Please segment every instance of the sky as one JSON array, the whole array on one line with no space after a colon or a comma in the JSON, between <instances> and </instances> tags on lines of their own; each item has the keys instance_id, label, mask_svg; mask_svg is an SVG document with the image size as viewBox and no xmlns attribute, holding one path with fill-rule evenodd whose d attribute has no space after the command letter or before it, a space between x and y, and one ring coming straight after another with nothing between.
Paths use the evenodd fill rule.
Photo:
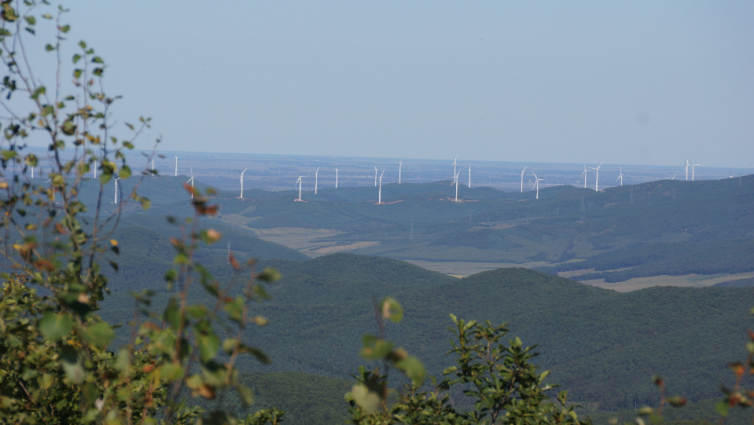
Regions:
<instances>
[{"instance_id":1,"label":"sky","mask_svg":"<svg viewBox=\"0 0 754 425\"><path fill-rule=\"evenodd\" d=\"M458 157L471 160L671 165L690 161L719 167L754 167L754 2L748 1L507 1L258 1L198 2L79 0L70 3L71 41L86 39L107 62L107 91L125 96L115 112L121 122L138 115L152 116L154 125L139 146L147 148L158 134L163 135L162 150L437 159ZM63 51L73 55L73 44Z\"/></svg>"}]
</instances>

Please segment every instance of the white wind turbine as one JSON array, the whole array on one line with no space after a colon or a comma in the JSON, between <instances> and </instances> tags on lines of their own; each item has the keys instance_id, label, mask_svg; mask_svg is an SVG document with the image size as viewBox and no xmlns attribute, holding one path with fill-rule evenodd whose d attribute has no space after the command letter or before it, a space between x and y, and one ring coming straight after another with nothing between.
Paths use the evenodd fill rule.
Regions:
<instances>
[{"instance_id":1,"label":"white wind turbine","mask_svg":"<svg viewBox=\"0 0 754 425\"><path fill-rule=\"evenodd\" d=\"M620 179L620 186L624 185L623 184L623 178L624 176L622 172L622 167L619 167L620 173L618 177L617 179L616 177L616 181Z\"/></svg>"},{"instance_id":2,"label":"white wind turbine","mask_svg":"<svg viewBox=\"0 0 754 425\"><path fill-rule=\"evenodd\" d=\"M382 178L384 174L384 169L383 171L380 175L379 180L379 191L378 200L378 204L381 204L381 188Z\"/></svg>"},{"instance_id":3,"label":"white wind turbine","mask_svg":"<svg viewBox=\"0 0 754 425\"><path fill-rule=\"evenodd\" d=\"M399 161L399 177L398 184L401 184L401 177L402 165L402 161L403 160Z\"/></svg>"},{"instance_id":4,"label":"white wind turbine","mask_svg":"<svg viewBox=\"0 0 754 425\"><path fill-rule=\"evenodd\" d=\"M315 195L317 194L318 184L318 174L319 168L317 168L317 170L315 172L315 189L314 193Z\"/></svg>"},{"instance_id":5,"label":"white wind turbine","mask_svg":"<svg viewBox=\"0 0 754 425\"><path fill-rule=\"evenodd\" d=\"M544 180L546 179L539 179L534 172L531 173L534 175L535 181L533 187L536 187L536 198L538 201L538 194L539 182Z\"/></svg>"},{"instance_id":6,"label":"white wind turbine","mask_svg":"<svg viewBox=\"0 0 754 425\"><path fill-rule=\"evenodd\" d=\"M585 176L584 177L584 187L586 190L587 186L587 177L588 171L584 163L584 169L581 175Z\"/></svg>"},{"instance_id":7,"label":"white wind turbine","mask_svg":"<svg viewBox=\"0 0 754 425\"><path fill-rule=\"evenodd\" d=\"M336 176L335 181L335 187L337 190L338 186L338 169L336 166L335 172Z\"/></svg>"},{"instance_id":8,"label":"white wind turbine","mask_svg":"<svg viewBox=\"0 0 754 425\"><path fill-rule=\"evenodd\" d=\"M687 159L685 163L685 180L688 181L688 170L690 163L688 159Z\"/></svg>"},{"instance_id":9,"label":"white wind turbine","mask_svg":"<svg viewBox=\"0 0 754 425\"><path fill-rule=\"evenodd\" d=\"M695 168L696 166L700 166L702 164L693 164L691 165L692 173L692 181L695 181Z\"/></svg>"},{"instance_id":10,"label":"white wind turbine","mask_svg":"<svg viewBox=\"0 0 754 425\"><path fill-rule=\"evenodd\" d=\"M118 189L119 183L118 185L119 178L116 177L114 180L115 193L114 196L114 204L118 204Z\"/></svg>"},{"instance_id":11,"label":"white wind turbine","mask_svg":"<svg viewBox=\"0 0 754 425\"><path fill-rule=\"evenodd\" d=\"M191 194L191 198L193 201L194 197L194 191L193 193L194 185L194 181L193 170L191 167L191 175L190 179L185 183L191 183L192 190Z\"/></svg>"},{"instance_id":12,"label":"white wind turbine","mask_svg":"<svg viewBox=\"0 0 754 425\"><path fill-rule=\"evenodd\" d=\"M377 177L378 179L377 175L378 169L375 165L375 187L377 187Z\"/></svg>"},{"instance_id":13,"label":"white wind turbine","mask_svg":"<svg viewBox=\"0 0 754 425\"><path fill-rule=\"evenodd\" d=\"M469 167L468 172L469 173L468 178L468 187L471 188L471 167Z\"/></svg>"},{"instance_id":14,"label":"white wind turbine","mask_svg":"<svg viewBox=\"0 0 754 425\"><path fill-rule=\"evenodd\" d=\"M302 201L301 197L302 191L302 177L304 176L299 176L297 182L295 182L299 184L299 196L297 200L298 201Z\"/></svg>"},{"instance_id":15,"label":"white wind turbine","mask_svg":"<svg viewBox=\"0 0 754 425\"><path fill-rule=\"evenodd\" d=\"M588 167L590 168L594 170L595 170L596 174L595 191L600 191L598 190L599 174L599 168L600 168L602 164L599 165L599 166L595 168L593 167Z\"/></svg>"},{"instance_id":16,"label":"white wind turbine","mask_svg":"<svg viewBox=\"0 0 754 425\"><path fill-rule=\"evenodd\" d=\"M460 173L460 169L454 176L455 186L456 191L455 192L455 202L458 202L458 188L459 184L458 183Z\"/></svg>"},{"instance_id":17,"label":"white wind turbine","mask_svg":"<svg viewBox=\"0 0 754 425\"><path fill-rule=\"evenodd\" d=\"M454 159L454 164L453 162L454 169L453 176L455 181L457 172L456 174L457 158L457 154Z\"/></svg>"},{"instance_id":18,"label":"white wind turbine","mask_svg":"<svg viewBox=\"0 0 754 425\"><path fill-rule=\"evenodd\" d=\"M155 165L154 167L154 160L152 157L151 164L151 169L153 173L154 176Z\"/></svg>"},{"instance_id":19,"label":"white wind turbine","mask_svg":"<svg viewBox=\"0 0 754 425\"><path fill-rule=\"evenodd\" d=\"M174 176L177 177L178 167L178 158L179 157L175 156L175 172Z\"/></svg>"},{"instance_id":20,"label":"white wind turbine","mask_svg":"<svg viewBox=\"0 0 754 425\"><path fill-rule=\"evenodd\" d=\"M241 189L240 194L240 199L243 199L244 185L244 174L247 169L246 167L244 170L240 172L240 185Z\"/></svg>"},{"instance_id":21,"label":"white wind turbine","mask_svg":"<svg viewBox=\"0 0 754 425\"><path fill-rule=\"evenodd\" d=\"M527 167L525 165L525 167L521 172L521 193L523 193L523 183L524 173Z\"/></svg>"}]
</instances>

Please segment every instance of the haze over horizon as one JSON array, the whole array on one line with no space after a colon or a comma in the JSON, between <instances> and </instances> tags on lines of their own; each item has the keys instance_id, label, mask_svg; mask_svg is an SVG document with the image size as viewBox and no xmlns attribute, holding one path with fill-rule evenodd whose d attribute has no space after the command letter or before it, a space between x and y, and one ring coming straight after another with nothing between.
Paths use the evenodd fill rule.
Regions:
<instances>
[{"instance_id":1,"label":"haze over horizon","mask_svg":"<svg viewBox=\"0 0 754 425\"><path fill-rule=\"evenodd\" d=\"M161 150L428 159L459 158L495 161L654 165L680 165L687 157L706 166L750 168L754 154L754 85L754 57L749 45L754 36L754 4L745 1L664 3L640 1L627 4L478 2L471 4L386 1L378 4L338 2L250 2L224 8L194 1L179 7L140 0L125 3L89 1L76 3L69 18L72 40L87 39L109 63L108 92L127 95L118 108L118 116L152 116L155 125L138 146L146 149L157 134L164 135Z\"/></svg>"}]
</instances>

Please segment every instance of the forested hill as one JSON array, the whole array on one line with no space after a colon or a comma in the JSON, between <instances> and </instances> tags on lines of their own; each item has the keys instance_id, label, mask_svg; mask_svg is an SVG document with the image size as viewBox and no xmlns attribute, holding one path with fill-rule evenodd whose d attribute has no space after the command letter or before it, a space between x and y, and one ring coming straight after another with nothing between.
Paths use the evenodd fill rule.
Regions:
<instances>
[{"instance_id":1,"label":"forested hill","mask_svg":"<svg viewBox=\"0 0 754 425\"><path fill-rule=\"evenodd\" d=\"M657 393L650 380L653 373L663 374L670 391L697 400L718 396L718 383L729 381L730 375L725 363L743 356L746 331L753 324L747 313L754 304L754 288L652 288L626 293L605 290L548 274L521 268L501 269L458 279L431 272L396 260L340 254L304 261L272 261L285 278L271 288L272 301L256 306L254 313L270 318L270 325L254 333L252 342L267 352L274 364L264 367L249 363L243 365L245 371L298 371L348 379L363 362L358 355L362 334L376 332L373 313L373 300L389 295L396 297L405 307L405 320L401 325L388 325L388 335L420 357L436 377L451 363L446 356L450 313L469 319L511 322L511 337L519 335L526 344L540 344L541 364L552 371L551 381L563 384L575 399L606 410L633 408L634 401L641 405L656 402ZM115 321L126 322L133 312L123 293L111 297L103 311ZM210 299L198 287L194 299Z\"/></svg>"}]
</instances>

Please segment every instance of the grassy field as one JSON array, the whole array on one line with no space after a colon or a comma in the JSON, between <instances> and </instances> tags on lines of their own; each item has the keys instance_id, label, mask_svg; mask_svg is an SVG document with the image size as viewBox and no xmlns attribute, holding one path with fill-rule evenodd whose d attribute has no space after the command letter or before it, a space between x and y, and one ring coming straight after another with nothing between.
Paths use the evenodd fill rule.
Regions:
<instances>
[{"instance_id":1,"label":"grassy field","mask_svg":"<svg viewBox=\"0 0 754 425\"><path fill-rule=\"evenodd\" d=\"M690 274L686 275L674 276L663 275L650 277L634 278L620 282L605 282L605 279L587 280L582 283L607 289L611 289L620 292L628 292L658 286L697 287L708 287L723 282L754 277L754 272L746 272L748 273L706 275ZM562 273L567 274L568 272Z\"/></svg>"}]
</instances>

